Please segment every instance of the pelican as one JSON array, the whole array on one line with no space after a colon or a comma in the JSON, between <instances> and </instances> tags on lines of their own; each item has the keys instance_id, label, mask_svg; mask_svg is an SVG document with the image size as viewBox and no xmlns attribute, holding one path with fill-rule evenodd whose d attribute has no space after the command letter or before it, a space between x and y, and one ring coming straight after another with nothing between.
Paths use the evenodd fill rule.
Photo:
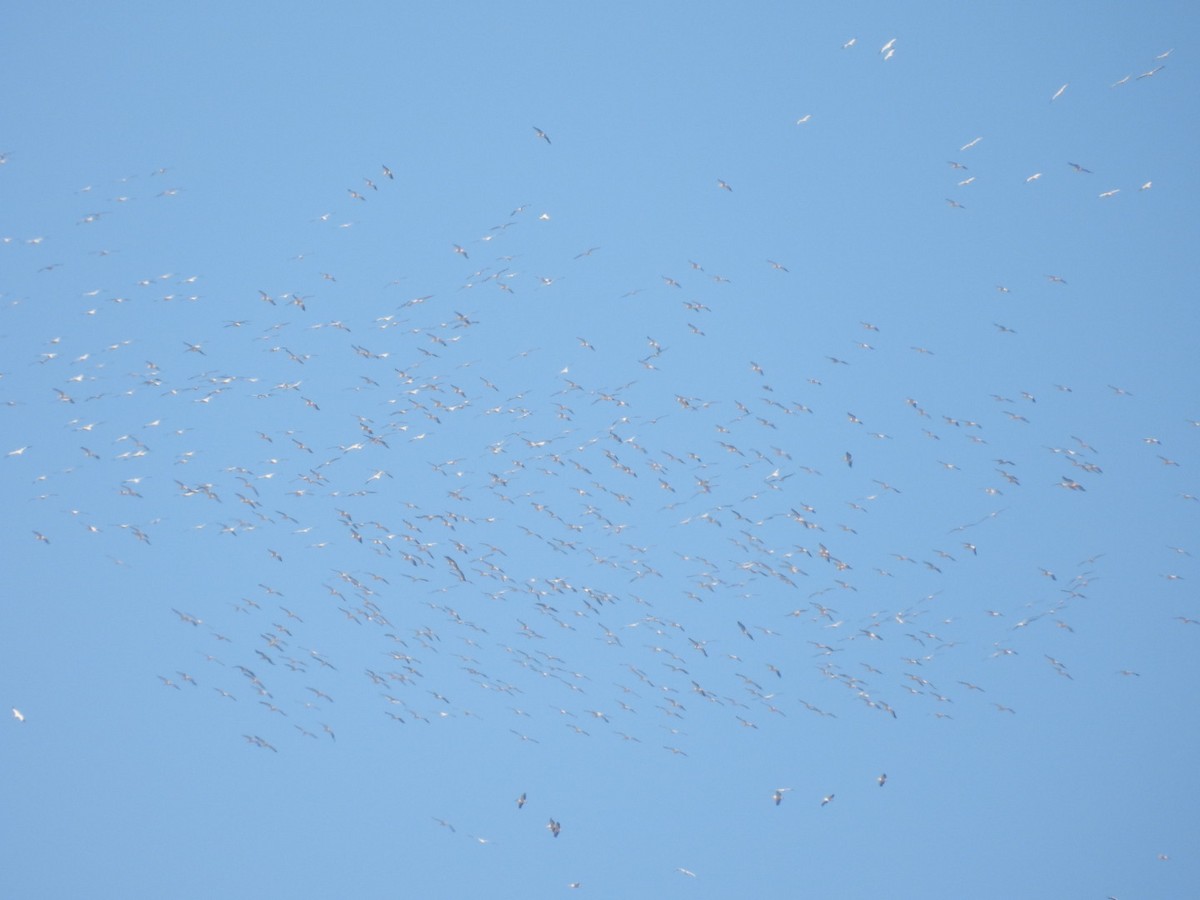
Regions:
<instances>
[{"instance_id":1,"label":"pelican","mask_svg":"<svg viewBox=\"0 0 1200 900\"><path fill-rule=\"evenodd\" d=\"M1068 86L1068 83L1064 83L1054 94L1050 99L1052 102L1058 99L1064 93Z\"/></svg>"}]
</instances>

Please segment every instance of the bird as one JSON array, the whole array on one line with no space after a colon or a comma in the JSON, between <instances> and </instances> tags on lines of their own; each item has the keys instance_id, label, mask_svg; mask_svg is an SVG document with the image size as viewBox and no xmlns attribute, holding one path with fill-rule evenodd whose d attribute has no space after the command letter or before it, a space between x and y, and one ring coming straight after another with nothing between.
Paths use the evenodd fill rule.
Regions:
<instances>
[{"instance_id":1,"label":"bird","mask_svg":"<svg viewBox=\"0 0 1200 900\"><path fill-rule=\"evenodd\" d=\"M17 722L22 723L26 721L24 714L17 708L13 707L11 710L13 718L17 720Z\"/></svg>"},{"instance_id":2,"label":"bird","mask_svg":"<svg viewBox=\"0 0 1200 900\"><path fill-rule=\"evenodd\" d=\"M1064 83L1053 95L1051 98L1051 102L1056 100L1063 95L1068 86L1068 83Z\"/></svg>"},{"instance_id":3,"label":"bird","mask_svg":"<svg viewBox=\"0 0 1200 900\"><path fill-rule=\"evenodd\" d=\"M883 773L878 776L876 780L879 786L883 787L886 782L888 777L886 773Z\"/></svg>"},{"instance_id":4,"label":"bird","mask_svg":"<svg viewBox=\"0 0 1200 900\"><path fill-rule=\"evenodd\" d=\"M824 796L820 804L822 807L829 804L833 800L835 795L832 793Z\"/></svg>"},{"instance_id":5,"label":"bird","mask_svg":"<svg viewBox=\"0 0 1200 900\"><path fill-rule=\"evenodd\" d=\"M724 180L718 179L717 183L719 188L728 191L732 192L731 186L726 182Z\"/></svg>"},{"instance_id":6,"label":"bird","mask_svg":"<svg viewBox=\"0 0 1200 900\"><path fill-rule=\"evenodd\" d=\"M774 805L780 805L782 801L784 793L791 790L791 788L779 788L774 791L773 796Z\"/></svg>"},{"instance_id":7,"label":"bird","mask_svg":"<svg viewBox=\"0 0 1200 900\"><path fill-rule=\"evenodd\" d=\"M525 805L527 799L527 795L524 791L516 800L517 807L520 809Z\"/></svg>"},{"instance_id":8,"label":"bird","mask_svg":"<svg viewBox=\"0 0 1200 900\"><path fill-rule=\"evenodd\" d=\"M546 827L551 831L553 837L556 838L559 836L561 829L561 824L551 817Z\"/></svg>"},{"instance_id":9,"label":"bird","mask_svg":"<svg viewBox=\"0 0 1200 900\"><path fill-rule=\"evenodd\" d=\"M551 144L551 141L547 134L541 129L536 126L533 126L533 131L534 129L537 138L544 140L547 144Z\"/></svg>"}]
</instances>

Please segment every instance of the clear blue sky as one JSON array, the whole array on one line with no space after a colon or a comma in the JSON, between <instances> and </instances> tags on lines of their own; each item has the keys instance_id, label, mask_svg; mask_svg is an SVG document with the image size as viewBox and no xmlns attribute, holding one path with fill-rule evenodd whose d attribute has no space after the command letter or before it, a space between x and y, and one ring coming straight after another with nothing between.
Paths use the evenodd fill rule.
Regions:
<instances>
[{"instance_id":1,"label":"clear blue sky","mask_svg":"<svg viewBox=\"0 0 1200 900\"><path fill-rule=\"evenodd\" d=\"M1196 691L1200 634L1200 380L1196 358L1196 18L1190 5L929 4L466 4L33 7L9 14L0 69L7 87L0 145L0 529L6 569L0 608L0 766L6 774L0 842L4 895L16 897L973 897L1190 897L1200 881Z\"/></svg>"}]
</instances>

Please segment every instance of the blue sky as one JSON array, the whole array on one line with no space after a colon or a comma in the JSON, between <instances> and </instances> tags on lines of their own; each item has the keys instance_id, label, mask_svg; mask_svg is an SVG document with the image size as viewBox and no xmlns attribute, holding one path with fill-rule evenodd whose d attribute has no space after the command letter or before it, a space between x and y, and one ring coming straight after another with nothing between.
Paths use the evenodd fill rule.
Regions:
<instances>
[{"instance_id":1,"label":"blue sky","mask_svg":"<svg viewBox=\"0 0 1200 900\"><path fill-rule=\"evenodd\" d=\"M670 4L354 4L345 9L212 4L192 12L134 4L18 10L7 28L0 198L0 527L8 573L0 607L0 763L8 774L0 856L12 896L693 897L1185 897L1200 875L1195 805L1199 377L1195 357L1195 18L1184 4L1018 7Z\"/></svg>"}]
</instances>

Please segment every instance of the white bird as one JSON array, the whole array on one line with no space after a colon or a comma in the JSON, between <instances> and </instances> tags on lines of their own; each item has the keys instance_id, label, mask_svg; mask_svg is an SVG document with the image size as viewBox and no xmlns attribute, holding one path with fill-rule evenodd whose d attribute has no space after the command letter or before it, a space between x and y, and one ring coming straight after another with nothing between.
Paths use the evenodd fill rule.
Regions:
<instances>
[{"instance_id":1,"label":"white bird","mask_svg":"<svg viewBox=\"0 0 1200 900\"><path fill-rule=\"evenodd\" d=\"M829 803L833 800L835 795L832 792L831 794L824 796L822 800L820 805L823 807Z\"/></svg>"},{"instance_id":2,"label":"white bird","mask_svg":"<svg viewBox=\"0 0 1200 900\"><path fill-rule=\"evenodd\" d=\"M879 54L886 54L890 50L892 50L896 42L896 38L892 38L880 49Z\"/></svg>"},{"instance_id":3,"label":"white bird","mask_svg":"<svg viewBox=\"0 0 1200 900\"><path fill-rule=\"evenodd\" d=\"M843 50L848 49L852 47L856 44L857 40L856 38L851 38L841 46Z\"/></svg>"},{"instance_id":4,"label":"white bird","mask_svg":"<svg viewBox=\"0 0 1200 900\"><path fill-rule=\"evenodd\" d=\"M960 148L960 152L971 148L977 144L982 140L982 137L977 137L964 145Z\"/></svg>"},{"instance_id":5,"label":"white bird","mask_svg":"<svg viewBox=\"0 0 1200 900\"><path fill-rule=\"evenodd\" d=\"M1152 188L1152 181L1148 181L1139 187L1139 191L1144 191Z\"/></svg>"},{"instance_id":6,"label":"white bird","mask_svg":"<svg viewBox=\"0 0 1200 900\"><path fill-rule=\"evenodd\" d=\"M25 723L25 717L21 711L14 706L11 711L12 711L12 716L20 723Z\"/></svg>"},{"instance_id":7,"label":"white bird","mask_svg":"<svg viewBox=\"0 0 1200 900\"><path fill-rule=\"evenodd\" d=\"M795 124L798 125L806 123L811 119L811 112L810 114L806 114L800 118L797 119Z\"/></svg>"},{"instance_id":8,"label":"white bird","mask_svg":"<svg viewBox=\"0 0 1200 900\"><path fill-rule=\"evenodd\" d=\"M1050 99L1052 102L1056 100L1064 93L1068 86L1068 83L1064 83L1054 94Z\"/></svg>"}]
</instances>

